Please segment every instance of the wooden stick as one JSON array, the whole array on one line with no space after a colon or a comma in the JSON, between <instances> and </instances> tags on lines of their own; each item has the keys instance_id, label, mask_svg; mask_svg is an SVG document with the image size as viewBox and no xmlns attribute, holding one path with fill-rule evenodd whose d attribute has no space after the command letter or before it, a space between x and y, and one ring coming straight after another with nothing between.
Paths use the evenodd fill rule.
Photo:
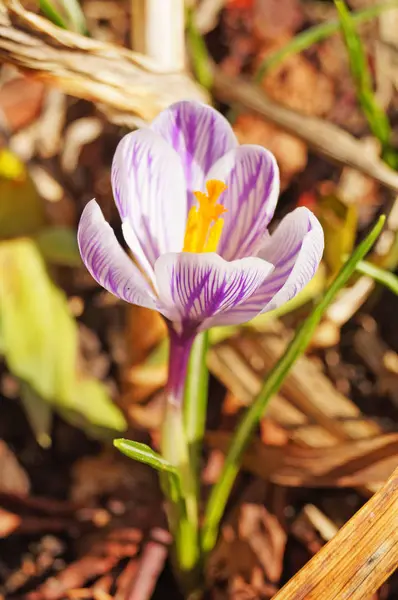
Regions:
<instances>
[{"instance_id":1,"label":"wooden stick","mask_svg":"<svg viewBox=\"0 0 398 600\"><path fill-rule=\"evenodd\" d=\"M398 468L386 483L346 524L332 540L325 546L274 596L273 600L362 600L368 597L378 589L394 571L398 564Z\"/></svg>"}]
</instances>

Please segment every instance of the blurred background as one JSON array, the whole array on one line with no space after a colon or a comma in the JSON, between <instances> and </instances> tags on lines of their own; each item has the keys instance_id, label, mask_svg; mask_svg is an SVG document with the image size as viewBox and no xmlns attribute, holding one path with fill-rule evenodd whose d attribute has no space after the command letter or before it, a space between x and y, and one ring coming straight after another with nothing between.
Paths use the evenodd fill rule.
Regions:
<instances>
[{"instance_id":1,"label":"blurred background","mask_svg":"<svg viewBox=\"0 0 398 600\"><path fill-rule=\"evenodd\" d=\"M83 206L95 196L122 242L119 219L111 196L110 169L115 147L123 135L151 118L173 101L189 97L212 103L229 119L240 142L264 145L275 154L281 171L282 193L273 226L295 206L308 206L323 223L326 241L324 260L312 283L282 310L259 317L245 327L212 330L208 363L211 374L207 433L202 478L205 492L218 477L228 441L244 408L250 404L270 368L352 250L382 212L388 215L387 226L369 257L329 309L312 340L308 354L294 368L264 418L237 482L208 574L210 598L269 598L312 557L389 477L398 461L398 317L396 268L398 260L398 2L383 4L368 0L353 0L338 7L326 0L166 0L45 0L0 5L0 597L36 600L76 599L117 600L179 597L168 563L169 538L156 474L143 465L127 460L112 449L112 439L121 435L157 446L168 351L165 327L160 317L151 311L124 304L97 286L80 261L75 232ZM153 583L140 597L130 594L137 570L149 561ZM398 599L398 580L391 579L369 600Z\"/></svg>"}]
</instances>

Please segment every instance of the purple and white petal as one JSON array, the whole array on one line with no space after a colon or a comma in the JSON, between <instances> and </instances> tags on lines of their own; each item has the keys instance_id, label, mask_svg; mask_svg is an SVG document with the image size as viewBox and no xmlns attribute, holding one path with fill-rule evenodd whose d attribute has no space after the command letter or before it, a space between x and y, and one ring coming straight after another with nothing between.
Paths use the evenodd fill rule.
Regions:
<instances>
[{"instance_id":1,"label":"purple and white petal","mask_svg":"<svg viewBox=\"0 0 398 600\"><path fill-rule=\"evenodd\" d=\"M208 174L208 178L220 180L226 183L227 188L220 197L220 203L224 205L227 211L223 216L224 220L224 226L222 235L216 251L227 260L233 260L247 256L256 255L267 233L267 227L273 216L279 193L279 170L275 159L271 152L260 146L252 145L243 145L231 151L217 162Z\"/></svg>"},{"instance_id":2,"label":"purple and white petal","mask_svg":"<svg viewBox=\"0 0 398 600\"><path fill-rule=\"evenodd\" d=\"M160 254L172 251L177 251L182 248L185 231L187 210L185 181L180 159L174 150L159 136L147 128L136 131L125 136L118 145L112 164L112 184L114 196L124 227L127 243L132 243L132 250L143 269L148 272L148 264L153 266Z\"/></svg>"},{"instance_id":3,"label":"purple and white petal","mask_svg":"<svg viewBox=\"0 0 398 600\"><path fill-rule=\"evenodd\" d=\"M304 207L300 207L288 214L281 222L275 231L265 242L259 253L260 257L275 264L275 269L248 301L245 306L249 310L260 312L266 312L276 309L297 295L309 282L314 276L322 257L324 246L324 235L321 225L311 211Z\"/></svg>"},{"instance_id":4,"label":"purple and white petal","mask_svg":"<svg viewBox=\"0 0 398 600\"><path fill-rule=\"evenodd\" d=\"M264 281L273 269L273 265L259 258L247 258L229 263L214 253L170 253L160 257L156 263L155 270L156 282L159 296L158 309L162 314L176 325L188 331L204 330L212 326L216 316L227 314L251 296ZM241 313L236 323L240 323L246 320L245 314Z\"/></svg>"},{"instance_id":5,"label":"purple and white petal","mask_svg":"<svg viewBox=\"0 0 398 600\"><path fill-rule=\"evenodd\" d=\"M85 207L80 220L78 230L78 242L81 256L85 265L90 273L97 282L111 293L127 302L154 309L156 303L154 294L149 285L137 267L120 246L112 229L106 221L100 208L95 200L91 200Z\"/></svg>"},{"instance_id":6,"label":"purple and white petal","mask_svg":"<svg viewBox=\"0 0 398 600\"><path fill-rule=\"evenodd\" d=\"M204 189L205 178L214 163L230 150L237 147L238 143L234 133L228 121L216 110L204 104L193 101L182 101L172 105L161 113L151 124L151 129L163 137L166 141L179 155L183 164L187 186L189 207L196 201L191 192Z\"/></svg>"}]
</instances>

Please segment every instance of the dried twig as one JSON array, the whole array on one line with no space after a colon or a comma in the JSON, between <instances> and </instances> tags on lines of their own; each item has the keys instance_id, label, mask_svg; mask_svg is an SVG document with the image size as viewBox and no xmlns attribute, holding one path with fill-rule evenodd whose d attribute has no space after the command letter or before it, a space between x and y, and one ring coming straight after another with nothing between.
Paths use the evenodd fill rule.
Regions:
<instances>
[{"instance_id":1,"label":"dried twig","mask_svg":"<svg viewBox=\"0 0 398 600\"><path fill-rule=\"evenodd\" d=\"M314 556L312 560L275 595L273 600L341 600L345 599L362 600L368 597L379 588L394 571L398 563L398 470L396 470L384 487L377 492L360 511L356 513L331 541Z\"/></svg>"},{"instance_id":2,"label":"dried twig","mask_svg":"<svg viewBox=\"0 0 398 600\"><path fill-rule=\"evenodd\" d=\"M153 591L168 554L168 547L171 542L171 536L167 531L157 528L151 531L152 538L145 546L133 585L128 595L128 600L149 600L152 596Z\"/></svg>"}]
</instances>

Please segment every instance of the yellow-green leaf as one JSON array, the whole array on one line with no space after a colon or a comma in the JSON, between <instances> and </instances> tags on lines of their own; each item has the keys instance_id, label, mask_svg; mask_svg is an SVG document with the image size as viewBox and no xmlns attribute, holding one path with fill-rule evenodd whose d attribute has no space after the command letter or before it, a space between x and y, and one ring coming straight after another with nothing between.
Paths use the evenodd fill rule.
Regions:
<instances>
[{"instance_id":1,"label":"yellow-green leaf","mask_svg":"<svg viewBox=\"0 0 398 600\"><path fill-rule=\"evenodd\" d=\"M117 406L111 401L107 392L103 384L98 381L91 378L86 378L76 381L74 389L72 391L72 406L75 413L83 418L86 422L95 427L99 427L120 432L125 430L127 426L123 415ZM85 423L82 423L83 428Z\"/></svg>"},{"instance_id":2,"label":"yellow-green leaf","mask_svg":"<svg viewBox=\"0 0 398 600\"><path fill-rule=\"evenodd\" d=\"M78 247L76 231L73 229L65 227L47 227L36 234L34 238L38 245L44 257L47 261L56 265L73 267L82 265L82 263Z\"/></svg>"},{"instance_id":3,"label":"yellow-green leaf","mask_svg":"<svg viewBox=\"0 0 398 600\"><path fill-rule=\"evenodd\" d=\"M45 217L44 204L38 193L34 184L24 164L15 154L4 148L0 150L0 238L10 238L34 233L44 226L46 221Z\"/></svg>"},{"instance_id":4,"label":"yellow-green leaf","mask_svg":"<svg viewBox=\"0 0 398 600\"><path fill-rule=\"evenodd\" d=\"M341 200L334 196L328 196L319 200L318 205L319 211L318 216L324 231L325 239L325 245L324 258L328 267L333 275L337 272L345 261L345 257L351 253L355 243L358 217L356 205L343 203Z\"/></svg>"},{"instance_id":5,"label":"yellow-green leaf","mask_svg":"<svg viewBox=\"0 0 398 600\"><path fill-rule=\"evenodd\" d=\"M21 239L0 242L0 329L1 347L11 371L30 386L40 396L59 410L65 410L79 414L94 425L123 431L125 425L124 418L108 396L102 384L84 376L77 377L77 329L75 321L70 313L65 295L50 279L42 255L33 240L21 238Z\"/></svg>"}]
</instances>

